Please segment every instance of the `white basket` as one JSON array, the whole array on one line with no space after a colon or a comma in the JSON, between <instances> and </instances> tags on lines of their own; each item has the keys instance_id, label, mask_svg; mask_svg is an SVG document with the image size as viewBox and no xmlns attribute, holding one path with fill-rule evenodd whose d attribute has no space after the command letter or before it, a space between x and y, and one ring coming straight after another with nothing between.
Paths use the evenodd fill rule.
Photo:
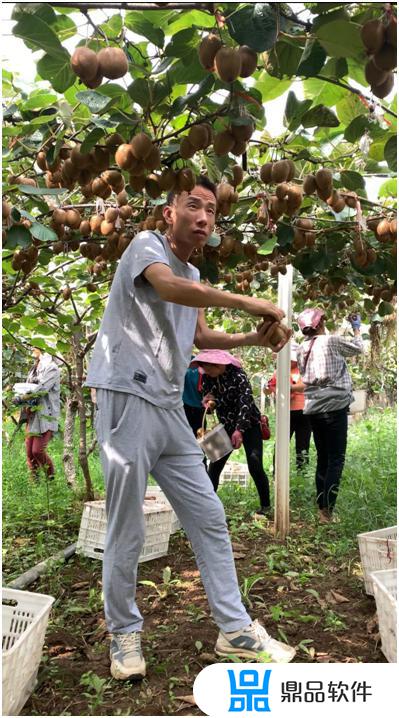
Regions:
<instances>
[{"instance_id":1,"label":"white basket","mask_svg":"<svg viewBox=\"0 0 399 718\"><path fill-rule=\"evenodd\" d=\"M12 589L2 588L2 715L18 715L20 711L34 690L38 670L41 659L46 628L51 607L55 599L51 596Z\"/></svg>"},{"instance_id":2,"label":"white basket","mask_svg":"<svg viewBox=\"0 0 399 718\"><path fill-rule=\"evenodd\" d=\"M364 412L367 407L367 390L354 390L353 392L354 398L352 402L349 407L349 414L355 414L359 412Z\"/></svg>"},{"instance_id":3,"label":"white basket","mask_svg":"<svg viewBox=\"0 0 399 718\"><path fill-rule=\"evenodd\" d=\"M249 482L250 476L248 469L246 465L238 462L228 462L222 472L220 478L220 484L230 483L234 483L238 484L243 487L247 487Z\"/></svg>"},{"instance_id":4,"label":"white basket","mask_svg":"<svg viewBox=\"0 0 399 718\"><path fill-rule=\"evenodd\" d=\"M139 563L148 561L168 554L169 540L171 532L172 510L164 504L159 502L145 501L143 507L146 531L145 542L139 558ZM76 553L92 558L103 559L107 522L104 499L99 501L85 502L80 527Z\"/></svg>"},{"instance_id":5,"label":"white basket","mask_svg":"<svg viewBox=\"0 0 399 718\"><path fill-rule=\"evenodd\" d=\"M381 649L389 663L397 663L397 569L387 570L374 572L371 574L374 588L374 594L376 602L379 626L379 631L381 638Z\"/></svg>"},{"instance_id":6,"label":"white basket","mask_svg":"<svg viewBox=\"0 0 399 718\"><path fill-rule=\"evenodd\" d=\"M373 571L393 569L397 567L397 526L393 526L373 531L362 533L357 535L364 579L365 590L368 595L373 595L373 582L370 575Z\"/></svg>"},{"instance_id":7,"label":"white basket","mask_svg":"<svg viewBox=\"0 0 399 718\"><path fill-rule=\"evenodd\" d=\"M147 486L147 490L146 492L145 499L148 500L154 497L157 501L162 503L171 508L172 512L171 533L173 534L183 528L175 512L171 506L163 491L159 486L152 486Z\"/></svg>"}]
</instances>

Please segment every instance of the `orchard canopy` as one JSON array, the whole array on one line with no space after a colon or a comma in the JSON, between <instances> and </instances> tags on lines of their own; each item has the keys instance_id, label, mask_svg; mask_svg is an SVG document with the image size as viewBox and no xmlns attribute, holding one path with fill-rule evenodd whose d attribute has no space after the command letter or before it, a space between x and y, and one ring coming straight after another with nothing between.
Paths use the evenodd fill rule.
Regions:
<instances>
[{"instance_id":1,"label":"orchard canopy","mask_svg":"<svg viewBox=\"0 0 399 718\"><path fill-rule=\"evenodd\" d=\"M335 319L357 309L370 324L393 314L396 292L396 97L394 93L396 58L396 7L389 3L220 3L15 3L12 33L24 43L36 68L35 83L29 93L8 59L3 76L3 287L5 350L16 358L23 346L48 348L66 363L74 346L81 359L91 347L118 260L140 228L165 230L162 211L168 189L191 190L195 175L205 173L219 185L217 226L203 253L193 257L203 279L231 291L270 296L289 262L295 267L294 309L299 310L309 301L324 306ZM270 102L280 97L286 106L279 136L269 133ZM368 197L369 186L379 189Z\"/></svg>"}]
</instances>

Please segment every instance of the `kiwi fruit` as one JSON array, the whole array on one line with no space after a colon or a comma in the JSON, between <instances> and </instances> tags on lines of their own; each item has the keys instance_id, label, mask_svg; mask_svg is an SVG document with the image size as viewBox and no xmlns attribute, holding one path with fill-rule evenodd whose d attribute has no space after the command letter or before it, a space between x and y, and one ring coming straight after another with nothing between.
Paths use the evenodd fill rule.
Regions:
<instances>
[{"instance_id":1,"label":"kiwi fruit","mask_svg":"<svg viewBox=\"0 0 399 718\"><path fill-rule=\"evenodd\" d=\"M298 250L304 248L306 245L306 234L300 229L296 227L295 226L294 231L293 247Z\"/></svg>"},{"instance_id":2,"label":"kiwi fruit","mask_svg":"<svg viewBox=\"0 0 399 718\"><path fill-rule=\"evenodd\" d=\"M296 220L296 224L295 226L301 229L308 230L313 229L314 227L314 223L312 219L305 217L300 217Z\"/></svg>"},{"instance_id":3,"label":"kiwi fruit","mask_svg":"<svg viewBox=\"0 0 399 718\"><path fill-rule=\"evenodd\" d=\"M172 191L176 183L176 173L170 168L165 168L162 172L159 179L159 183L162 191Z\"/></svg>"},{"instance_id":4,"label":"kiwi fruit","mask_svg":"<svg viewBox=\"0 0 399 718\"><path fill-rule=\"evenodd\" d=\"M98 72L99 66L98 57L94 51L87 47L77 47L74 52L71 59L71 67L74 73L84 82L93 80Z\"/></svg>"},{"instance_id":5,"label":"kiwi fruit","mask_svg":"<svg viewBox=\"0 0 399 718\"><path fill-rule=\"evenodd\" d=\"M90 222L87 220L82 220L82 221L79 227L80 234L85 237L89 236L91 232Z\"/></svg>"},{"instance_id":6,"label":"kiwi fruit","mask_svg":"<svg viewBox=\"0 0 399 718\"><path fill-rule=\"evenodd\" d=\"M390 233L390 224L389 220L385 219L381 219L376 228L376 233L379 238L382 236Z\"/></svg>"},{"instance_id":7,"label":"kiwi fruit","mask_svg":"<svg viewBox=\"0 0 399 718\"><path fill-rule=\"evenodd\" d=\"M93 173L99 173L109 168L110 160L110 154L108 148L102 147L96 147L90 152L90 156L92 161L92 169Z\"/></svg>"},{"instance_id":8,"label":"kiwi fruit","mask_svg":"<svg viewBox=\"0 0 399 718\"><path fill-rule=\"evenodd\" d=\"M65 224L70 227L70 228L75 229L79 228L82 219L79 211L75 209L71 209L66 211L66 215Z\"/></svg>"},{"instance_id":9,"label":"kiwi fruit","mask_svg":"<svg viewBox=\"0 0 399 718\"><path fill-rule=\"evenodd\" d=\"M181 139L179 149L179 154L182 159L189 159L193 157L196 151L196 149L191 143L187 136L186 136Z\"/></svg>"},{"instance_id":10,"label":"kiwi fruit","mask_svg":"<svg viewBox=\"0 0 399 718\"><path fill-rule=\"evenodd\" d=\"M132 166L134 162L134 156L131 144L126 143L119 146L116 151L115 156L115 162L121 169L125 170L129 170Z\"/></svg>"},{"instance_id":11,"label":"kiwi fruit","mask_svg":"<svg viewBox=\"0 0 399 718\"><path fill-rule=\"evenodd\" d=\"M246 45L239 46L238 52L240 56L241 62L241 67L239 77L246 78L252 75L255 71L257 67L258 56L256 52Z\"/></svg>"},{"instance_id":12,"label":"kiwi fruit","mask_svg":"<svg viewBox=\"0 0 399 718\"><path fill-rule=\"evenodd\" d=\"M100 177L98 177L93 180L92 185L92 190L94 195L104 198L106 194L109 187L109 185Z\"/></svg>"},{"instance_id":13,"label":"kiwi fruit","mask_svg":"<svg viewBox=\"0 0 399 718\"><path fill-rule=\"evenodd\" d=\"M296 185L290 185L287 192L286 208L286 212L288 216L292 216L300 207L302 202L302 191L300 187Z\"/></svg>"},{"instance_id":14,"label":"kiwi fruit","mask_svg":"<svg viewBox=\"0 0 399 718\"><path fill-rule=\"evenodd\" d=\"M190 128L188 135L188 140L192 147L196 150L202 149L206 147L208 142L208 130L203 124L198 124Z\"/></svg>"},{"instance_id":15,"label":"kiwi fruit","mask_svg":"<svg viewBox=\"0 0 399 718\"><path fill-rule=\"evenodd\" d=\"M394 74L391 72L389 72L386 80L381 84L377 86L371 84L371 89L373 94L380 99L382 99L388 95L389 95L392 90L394 86L395 79L394 78Z\"/></svg>"},{"instance_id":16,"label":"kiwi fruit","mask_svg":"<svg viewBox=\"0 0 399 718\"><path fill-rule=\"evenodd\" d=\"M236 187L242 183L244 175L242 167L237 164L232 167L233 180L232 181L233 186Z\"/></svg>"},{"instance_id":17,"label":"kiwi fruit","mask_svg":"<svg viewBox=\"0 0 399 718\"><path fill-rule=\"evenodd\" d=\"M345 200L346 205L351 208L355 209L357 205L357 196L353 194L346 194L344 198Z\"/></svg>"},{"instance_id":18,"label":"kiwi fruit","mask_svg":"<svg viewBox=\"0 0 399 718\"><path fill-rule=\"evenodd\" d=\"M145 181L145 189L147 193L152 199L156 199L162 194L162 190L159 184L159 176L153 173L148 176Z\"/></svg>"},{"instance_id":19,"label":"kiwi fruit","mask_svg":"<svg viewBox=\"0 0 399 718\"><path fill-rule=\"evenodd\" d=\"M396 239L397 233L397 222L396 218L392 220L391 219L389 230L390 228L390 232L393 238Z\"/></svg>"},{"instance_id":20,"label":"kiwi fruit","mask_svg":"<svg viewBox=\"0 0 399 718\"><path fill-rule=\"evenodd\" d=\"M277 197L282 200L286 197L289 190L289 185L286 183L282 183L277 185L275 192Z\"/></svg>"},{"instance_id":21,"label":"kiwi fruit","mask_svg":"<svg viewBox=\"0 0 399 718\"><path fill-rule=\"evenodd\" d=\"M121 173L117 170L115 170L109 169L111 170L107 170L102 174L101 179L102 179L108 184L112 186L113 188L117 186L123 181L123 177Z\"/></svg>"},{"instance_id":22,"label":"kiwi fruit","mask_svg":"<svg viewBox=\"0 0 399 718\"><path fill-rule=\"evenodd\" d=\"M177 175L177 187L179 191L185 191L190 192L195 186L196 179L193 171L188 168L184 168L179 171Z\"/></svg>"},{"instance_id":23,"label":"kiwi fruit","mask_svg":"<svg viewBox=\"0 0 399 718\"><path fill-rule=\"evenodd\" d=\"M342 212L346 205L345 199L338 193L332 205L332 208L336 214Z\"/></svg>"},{"instance_id":24,"label":"kiwi fruit","mask_svg":"<svg viewBox=\"0 0 399 718\"><path fill-rule=\"evenodd\" d=\"M90 80L85 80L84 83L88 88L93 89L94 89L101 85L102 82L104 78L102 73L101 72L100 68L99 68L94 78Z\"/></svg>"},{"instance_id":25,"label":"kiwi fruit","mask_svg":"<svg viewBox=\"0 0 399 718\"><path fill-rule=\"evenodd\" d=\"M115 207L110 207L106 210L105 215L105 220L110 223L116 222L115 221L119 215L119 210Z\"/></svg>"},{"instance_id":26,"label":"kiwi fruit","mask_svg":"<svg viewBox=\"0 0 399 718\"><path fill-rule=\"evenodd\" d=\"M128 72L128 61L126 56L122 49L113 47L108 47L100 50L97 56L98 64L101 72L107 79L117 79L122 77Z\"/></svg>"},{"instance_id":27,"label":"kiwi fruit","mask_svg":"<svg viewBox=\"0 0 399 718\"><path fill-rule=\"evenodd\" d=\"M367 81L370 85L377 86L385 82L389 74L377 67L374 61L374 58L371 58L368 62L365 67L365 77Z\"/></svg>"},{"instance_id":28,"label":"kiwi fruit","mask_svg":"<svg viewBox=\"0 0 399 718\"><path fill-rule=\"evenodd\" d=\"M116 149L119 145L124 143L125 141L121 134L117 132L115 132L111 134L105 139L105 145L112 150L112 149Z\"/></svg>"},{"instance_id":29,"label":"kiwi fruit","mask_svg":"<svg viewBox=\"0 0 399 718\"><path fill-rule=\"evenodd\" d=\"M231 201L231 197L233 193L233 189L231 185L226 182L221 182L217 187L216 193L218 202L222 203Z\"/></svg>"},{"instance_id":30,"label":"kiwi fruit","mask_svg":"<svg viewBox=\"0 0 399 718\"><path fill-rule=\"evenodd\" d=\"M108 221L105 219L101 222L100 231L101 235L106 236L110 235L114 231L115 227L113 222L112 221Z\"/></svg>"},{"instance_id":31,"label":"kiwi fruit","mask_svg":"<svg viewBox=\"0 0 399 718\"><path fill-rule=\"evenodd\" d=\"M219 37L215 33L211 33L204 37L201 41L198 52L200 62L203 67L207 70L212 71L214 70L215 60L216 53L222 48L222 43Z\"/></svg>"},{"instance_id":32,"label":"kiwi fruit","mask_svg":"<svg viewBox=\"0 0 399 718\"><path fill-rule=\"evenodd\" d=\"M120 217L124 220L127 220L131 218L133 213L133 209L130 205L126 204L121 207L119 213Z\"/></svg>"},{"instance_id":33,"label":"kiwi fruit","mask_svg":"<svg viewBox=\"0 0 399 718\"><path fill-rule=\"evenodd\" d=\"M397 64L397 57L396 48L389 44L385 43L378 52L374 53L374 62L377 67L381 70L386 72L395 69Z\"/></svg>"},{"instance_id":34,"label":"kiwi fruit","mask_svg":"<svg viewBox=\"0 0 399 718\"><path fill-rule=\"evenodd\" d=\"M94 233L98 233L100 232L101 224L104 218L102 215L95 215L91 216L89 221L91 230Z\"/></svg>"},{"instance_id":35,"label":"kiwi fruit","mask_svg":"<svg viewBox=\"0 0 399 718\"><path fill-rule=\"evenodd\" d=\"M217 51L215 58L215 64L217 73L219 77L223 82L230 83L234 82L239 77L241 68L241 58L237 49L224 46Z\"/></svg>"},{"instance_id":36,"label":"kiwi fruit","mask_svg":"<svg viewBox=\"0 0 399 718\"><path fill-rule=\"evenodd\" d=\"M153 144L150 137L144 132L140 132L131 139L130 143L134 157L138 160L146 160L152 151L153 147Z\"/></svg>"},{"instance_id":37,"label":"kiwi fruit","mask_svg":"<svg viewBox=\"0 0 399 718\"><path fill-rule=\"evenodd\" d=\"M286 160L282 160L274 163L273 164L271 172L271 178L273 182L280 183L285 182L288 178L289 170L289 166Z\"/></svg>"},{"instance_id":38,"label":"kiwi fruit","mask_svg":"<svg viewBox=\"0 0 399 718\"><path fill-rule=\"evenodd\" d=\"M373 54L379 50L384 43L384 39L385 35L383 23L376 18L365 23L361 29L361 39L366 49Z\"/></svg>"},{"instance_id":39,"label":"kiwi fruit","mask_svg":"<svg viewBox=\"0 0 399 718\"><path fill-rule=\"evenodd\" d=\"M268 162L264 164L263 164L260 170L260 177L262 181L266 184L269 184L271 181L271 175L273 164L272 162Z\"/></svg>"},{"instance_id":40,"label":"kiwi fruit","mask_svg":"<svg viewBox=\"0 0 399 718\"><path fill-rule=\"evenodd\" d=\"M333 180L332 173L329 169L321 168L316 172L315 179L316 185L318 189L323 190L327 188L332 188ZM331 195L331 190L330 193Z\"/></svg>"},{"instance_id":41,"label":"kiwi fruit","mask_svg":"<svg viewBox=\"0 0 399 718\"><path fill-rule=\"evenodd\" d=\"M236 141L233 135L229 130L225 130L225 131L215 134L213 142L214 151L217 156L223 156L227 154L231 151L234 146Z\"/></svg>"},{"instance_id":42,"label":"kiwi fruit","mask_svg":"<svg viewBox=\"0 0 399 718\"><path fill-rule=\"evenodd\" d=\"M243 140L236 140L231 150L231 153L236 156L240 156L244 154L246 151L247 147L247 143Z\"/></svg>"},{"instance_id":43,"label":"kiwi fruit","mask_svg":"<svg viewBox=\"0 0 399 718\"><path fill-rule=\"evenodd\" d=\"M159 168L161 164L161 158L160 151L157 145L154 144L151 151L148 156L144 161L144 165L147 170L152 171Z\"/></svg>"},{"instance_id":44,"label":"kiwi fruit","mask_svg":"<svg viewBox=\"0 0 399 718\"><path fill-rule=\"evenodd\" d=\"M388 24L385 29L385 34L386 42L396 48L397 46L397 22L395 17L391 16L389 20Z\"/></svg>"},{"instance_id":45,"label":"kiwi fruit","mask_svg":"<svg viewBox=\"0 0 399 718\"><path fill-rule=\"evenodd\" d=\"M79 147L74 147L71 152L70 156L70 160L74 166L80 170L88 167L91 163L91 159L89 154L82 154Z\"/></svg>"},{"instance_id":46,"label":"kiwi fruit","mask_svg":"<svg viewBox=\"0 0 399 718\"><path fill-rule=\"evenodd\" d=\"M222 201L224 202L219 202L217 206L217 213L223 216L227 216L230 214L231 210L231 203L228 201Z\"/></svg>"},{"instance_id":47,"label":"kiwi fruit","mask_svg":"<svg viewBox=\"0 0 399 718\"><path fill-rule=\"evenodd\" d=\"M129 185L134 192L140 192L144 189L146 178L144 175L130 175L129 178ZM162 190L161 184L159 180L159 184Z\"/></svg>"},{"instance_id":48,"label":"kiwi fruit","mask_svg":"<svg viewBox=\"0 0 399 718\"><path fill-rule=\"evenodd\" d=\"M285 206L284 205L282 210L281 208L281 204L282 200L279 200L276 196L272 196L270 202L269 212L272 220L277 221L282 215L284 211Z\"/></svg>"},{"instance_id":49,"label":"kiwi fruit","mask_svg":"<svg viewBox=\"0 0 399 718\"><path fill-rule=\"evenodd\" d=\"M241 125L235 124L237 125L231 124L230 131L236 141L248 141L252 136L254 129L254 125L252 121L248 124Z\"/></svg>"},{"instance_id":50,"label":"kiwi fruit","mask_svg":"<svg viewBox=\"0 0 399 718\"><path fill-rule=\"evenodd\" d=\"M65 224L67 216L66 211L62 209L58 208L57 208L53 211L52 218L55 224L60 225Z\"/></svg>"},{"instance_id":51,"label":"kiwi fruit","mask_svg":"<svg viewBox=\"0 0 399 718\"><path fill-rule=\"evenodd\" d=\"M36 162L38 166L41 170L45 172L48 168L47 165L46 156L45 152L41 151L37 154L36 158Z\"/></svg>"},{"instance_id":52,"label":"kiwi fruit","mask_svg":"<svg viewBox=\"0 0 399 718\"><path fill-rule=\"evenodd\" d=\"M289 182L295 177L296 171L296 167L294 162L290 159L289 158L286 162L288 166L288 172L287 181Z\"/></svg>"}]
</instances>

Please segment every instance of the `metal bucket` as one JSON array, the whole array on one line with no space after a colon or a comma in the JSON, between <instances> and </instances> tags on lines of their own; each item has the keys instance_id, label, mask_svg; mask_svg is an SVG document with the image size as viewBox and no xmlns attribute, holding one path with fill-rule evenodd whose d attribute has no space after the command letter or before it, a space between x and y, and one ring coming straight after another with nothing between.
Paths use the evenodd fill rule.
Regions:
<instances>
[{"instance_id":1,"label":"metal bucket","mask_svg":"<svg viewBox=\"0 0 399 718\"><path fill-rule=\"evenodd\" d=\"M365 411L367 403L367 390L354 390L353 392L354 398L352 402L349 407L349 411L350 415Z\"/></svg>"},{"instance_id":2,"label":"metal bucket","mask_svg":"<svg viewBox=\"0 0 399 718\"><path fill-rule=\"evenodd\" d=\"M219 423L212 430L208 432L200 439L198 439L198 443L207 457L211 462L215 462L227 454L234 450L229 437L223 425Z\"/></svg>"}]
</instances>

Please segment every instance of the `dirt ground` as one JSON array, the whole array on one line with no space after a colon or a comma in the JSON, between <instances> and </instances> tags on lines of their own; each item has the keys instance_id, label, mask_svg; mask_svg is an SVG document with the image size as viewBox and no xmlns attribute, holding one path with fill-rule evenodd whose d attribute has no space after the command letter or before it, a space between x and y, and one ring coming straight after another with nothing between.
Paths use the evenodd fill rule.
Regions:
<instances>
[{"instance_id":1,"label":"dirt ground","mask_svg":"<svg viewBox=\"0 0 399 718\"><path fill-rule=\"evenodd\" d=\"M37 689L22 711L26 715L203 715L191 701L193 681L202 668L216 660L213 650L218 631L210 618L207 602L189 544L182 532L172 537L169 556L141 565L139 579L155 581L157 586L138 586L138 603L145 617L143 643L148 669L147 679L139 683L120 683L110 679L108 651L109 643L101 605L101 562L75 556L69 563L29 589L56 595L58 599L52 612ZM264 574L247 593L251 616L260 619L274 636L286 637L289 643L297 646L296 662L386 662L380 650L374 599L366 596L359 576L351 574L351 561L338 566L332 557L320 555L320 546L309 544L303 555L303 568L291 570L273 536L271 526L267 525L256 534L233 544L240 583L247 577ZM162 584L162 571L167 565L172 570L168 585ZM81 676L90 671L104 681L86 682ZM276 547L272 564L264 549L271 544ZM295 525L291 535L300 535L301 525Z\"/></svg>"}]
</instances>

